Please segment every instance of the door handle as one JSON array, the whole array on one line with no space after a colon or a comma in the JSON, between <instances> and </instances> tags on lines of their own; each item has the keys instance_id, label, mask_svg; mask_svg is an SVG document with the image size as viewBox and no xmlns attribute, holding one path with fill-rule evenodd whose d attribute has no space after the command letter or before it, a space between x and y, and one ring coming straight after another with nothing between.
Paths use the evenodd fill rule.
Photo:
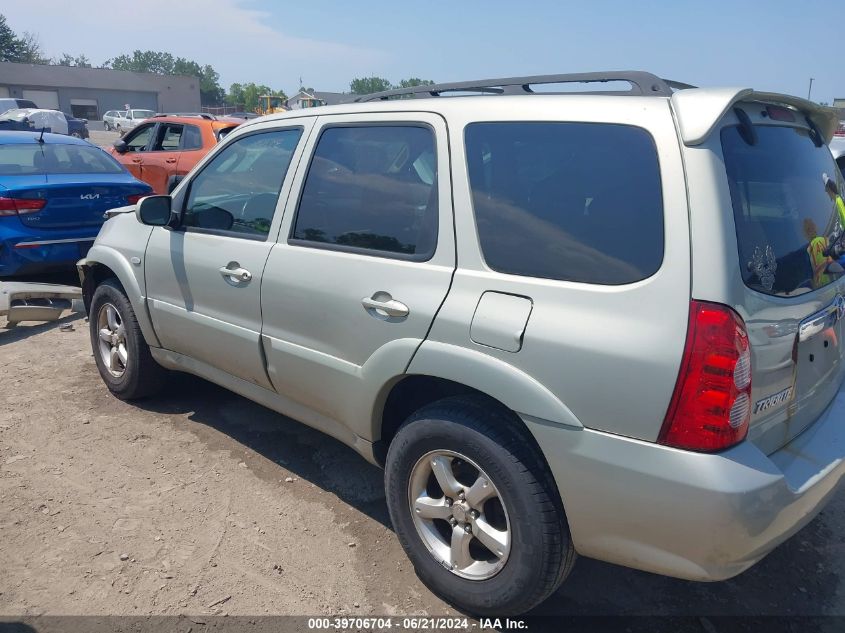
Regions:
<instances>
[{"instance_id":1,"label":"door handle","mask_svg":"<svg viewBox=\"0 0 845 633\"><path fill-rule=\"evenodd\" d=\"M140 158L132 158L132 162L138 164L142 163L142 159Z\"/></svg>"},{"instance_id":2,"label":"door handle","mask_svg":"<svg viewBox=\"0 0 845 633\"><path fill-rule=\"evenodd\" d=\"M164 161L169 164L173 164L177 162L177 159L175 158L168 158Z\"/></svg>"},{"instance_id":3,"label":"door handle","mask_svg":"<svg viewBox=\"0 0 845 633\"><path fill-rule=\"evenodd\" d=\"M399 301L391 299L389 294L381 293L377 294L386 294L387 300L378 300L370 297L366 297L361 300L363 307L374 316L403 317L409 315L409 307Z\"/></svg>"},{"instance_id":4,"label":"door handle","mask_svg":"<svg viewBox=\"0 0 845 633\"><path fill-rule=\"evenodd\" d=\"M237 282L247 282L252 279L252 275L250 271L246 269L238 267L232 268L226 267L222 267L218 270L223 277L228 277Z\"/></svg>"}]
</instances>

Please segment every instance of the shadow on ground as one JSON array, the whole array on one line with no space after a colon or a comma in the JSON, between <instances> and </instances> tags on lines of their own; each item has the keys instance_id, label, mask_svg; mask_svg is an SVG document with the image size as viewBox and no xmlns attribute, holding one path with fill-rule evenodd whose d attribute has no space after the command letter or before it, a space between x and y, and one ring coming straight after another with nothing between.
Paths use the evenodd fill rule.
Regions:
<instances>
[{"instance_id":1,"label":"shadow on ground","mask_svg":"<svg viewBox=\"0 0 845 633\"><path fill-rule=\"evenodd\" d=\"M382 470L368 463L355 452L337 440L204 380L190 375L174 373L165 394L135 404L144 409L166 414L187 414L190 421L198 424L190 429L212 449L231 449L231 443L212 431L216 431L235 440L246 448L247 458L251 452L264 459L249 459L249 466L257 476L275 482L285 477L284 473L278 466L336 496L385 526L390 525L384 498Z\"/></svg>"},{"instance_id":2,"label":"shadow on ground","mask_svg":"<svg viewBox=\"0 0 845 633\"><path fill-rule=\"evenodd\" d=\"M554 596L532 612L531 616L573 616L604 615L687 616L693 614L732 616L845 614L842 583L845 539L841 527L845 521L845 507L842 491L822 515L753 568L732 580L715 583L696 583L659 576L583 558L579 559L571 576ZM284 475L277 464L339 498L389 528L390 524L383 492L382 471L369 464L342 443L203 380L182 374L176 376L166 395L140 404L143 408L167 414L187 414L197 427L191 429L212 448L231 448L222 433L264 459L250 461L250 467L259 476L278 482Z\"/></svg>"}]
</instances>

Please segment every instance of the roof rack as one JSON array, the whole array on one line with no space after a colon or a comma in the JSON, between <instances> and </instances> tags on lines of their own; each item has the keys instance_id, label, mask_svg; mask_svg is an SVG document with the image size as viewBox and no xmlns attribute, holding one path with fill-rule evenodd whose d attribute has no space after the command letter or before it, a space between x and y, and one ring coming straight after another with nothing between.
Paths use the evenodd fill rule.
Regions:
<instances>
[{"instance_id":1,"label":"roof rack","mask_svg":"<svg viewBox=\"0 0 845 633\"><path fill-rule=\"evenodd\" d=\"M181 112L177 112L173 113L156 113L153 118L158 117L174 117L197 118L202 118L208 120L216 120L216 116L209 113Z\"/></svg>"},{"instance_id":2,"label":"roof rack","mask_svg":"<svg viewBox=\"0 0 845 633\"><path fill-rule=\"evenodd\" d=\"M446 93L473 93L497 95L532 94L538 93L531 86L549 84L627 82L631 89L621 91L594 89L587 88L582 91L542 91L542 94L592 94L648 96L671 96L675 90L694 87L687 84L662 79L653 74L640 71L608 71L605 72L545 75L490 79L419 86L391 90L359 96L353 101L363 102L401 98L425 98L442 96Z\"/></svg>"}]
</instances>

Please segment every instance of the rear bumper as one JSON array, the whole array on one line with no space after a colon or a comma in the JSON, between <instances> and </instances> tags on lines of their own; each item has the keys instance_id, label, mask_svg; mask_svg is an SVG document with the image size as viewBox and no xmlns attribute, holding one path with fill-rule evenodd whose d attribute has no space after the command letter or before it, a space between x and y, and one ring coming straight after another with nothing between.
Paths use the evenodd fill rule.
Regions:
<instances>
[{"instance_id":1,"label":"rear bumper","mask_svg":"<svg viewBox=\"0 0 845 633\"><path fill-rule=\"evenodd\" d=\"M85 255L95 240L100 228L99 226L71 230L41 231L35 232L24 227L14 218L8 218L8 222L0 220L0 277L35 274L66 267L72 269L76 261Z\"/></svg>"},{"instance_id":2,"label":"rear bumper","mask_svg":"<svg viewBox=\"0 0 845 633\"><path fill-rule=\"evenodd\" d=\"M568 429L534 420L526 420L546 455L561 494L576 549L582 555L656 573L693 580L723 580L744 571L809 522L830 499L845 474L845 391L842 387L830 405L811 427L769 457L747 441L721 454L699 454L585 429Z\"/></svg>"}]
</instances>

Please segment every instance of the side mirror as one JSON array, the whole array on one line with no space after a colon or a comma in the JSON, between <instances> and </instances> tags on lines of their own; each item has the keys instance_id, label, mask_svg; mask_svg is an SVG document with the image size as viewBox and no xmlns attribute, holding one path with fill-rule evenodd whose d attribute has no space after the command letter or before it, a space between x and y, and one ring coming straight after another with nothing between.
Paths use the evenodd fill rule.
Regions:
<instances>
[{"instance_id":1,"label":"side mirror","mask_svg":"<svg viewBox=\"0 0 845 633\"><path fill-rule=\"evenodd\" d=\"M136 218L143 224L151 226L169 226L173 218L172 207L172 198L168 195L153 195L142 198L136 206Z\"/></svg>"},{"instance_id":2,"label":"side mirror","mask_svg":"<svg viewBox=\"0 0 845 633\"><path fill-rule=\"evenodd\" d=\"M126 142L122 139L118 139L113 142L113 146L119 154L123 154L127 152L129 148Z\"/></svg>"}]
</instances>

